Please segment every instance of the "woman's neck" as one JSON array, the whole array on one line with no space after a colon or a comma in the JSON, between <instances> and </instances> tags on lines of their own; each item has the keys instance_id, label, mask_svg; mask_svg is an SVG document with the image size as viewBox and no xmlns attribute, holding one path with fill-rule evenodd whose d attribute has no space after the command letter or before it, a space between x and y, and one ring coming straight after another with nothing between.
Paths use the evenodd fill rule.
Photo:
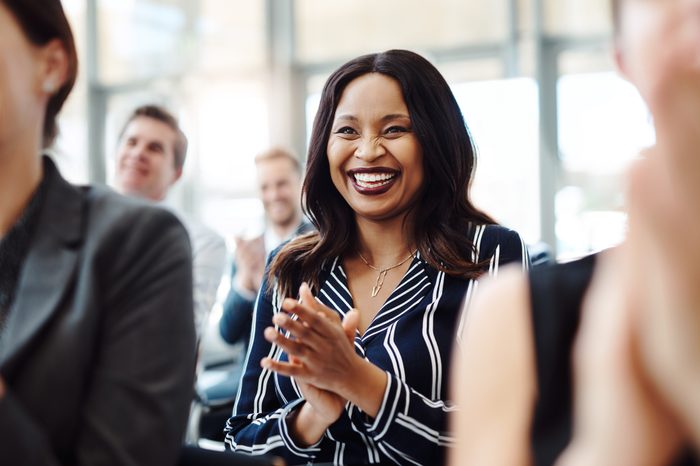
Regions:
<instances>
[{"instance_id":1,"label":"woman's neck","mask_svg":"<svg viewBox=\"0 0 700 466\"><path fill-rule=\"evenodd\" d=\"M0 238L4 237L7 232L12 228L19 218L41 180L42 174L42 167L41 160L38 155L39 149L31 144L0 145L0 200Z\"/></svg>"},{"instance_id":2,"label":"woman's neck","mask_svg":"<svg viewBox=\"0 0 700 466\"><path fill-rule=\"evenodd\" d=\"M357 230L357 248L359 253L374 266L381 268L391 266L404 259L416 249L412 236L412 231L410 221L404 221L405 217L401 216L397 218L378 222L362 218L356 218Z\"/></svg>"}]
</instances>

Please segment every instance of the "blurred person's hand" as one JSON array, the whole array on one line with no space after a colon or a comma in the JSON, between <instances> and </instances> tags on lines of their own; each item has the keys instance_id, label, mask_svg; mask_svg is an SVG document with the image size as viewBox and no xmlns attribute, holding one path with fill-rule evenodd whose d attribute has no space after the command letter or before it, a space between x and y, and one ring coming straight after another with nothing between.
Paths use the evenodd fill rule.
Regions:
<instances>
[{"instance_id":1,"label":"blurred person's hand","mask_svg":"<svg viewBox=\"0 0 700 466\"><path fill-rule=\"evenodd\" d=\"M263 277L265 265L265 256L264 239L262 235L252 239L235 238L236 252L235 251L236 273L235 280L238 287L251 292L257 293L261 285Z\"/></svg>"},{"instance_id":2,"label":"blurred person's hand","mask_svg":"<svg viewBox=\"0 0 700 466\"><path fill-rule=\"evenodd\" d=\"M630 244L634 255L646 258L637 270L640 354L645 371L663 400L692 434L696 445L700 444L700 360L700 0L680 0L668 5L669 20L658 36L664 40L649 45L660 49L647 55L656 57L647 83L640 91L649 105L656 130L656 145L631 173L629 190L630 218Z\"/></svg>"},{"instance_id":3,"label":"blurred person's hand","mask_svg":"<svg viewBox=\"0 0 700 466\"><path fill-rule=\"evenodd\" d=\"M674 151L672 145L657 146L633 172L630 178L630 234L629 243L632 256L645 258L636 270L637 300L635 307L638 311L639 353L644 370L665 403L693 435L696 445L700 446L700 321L700 151L700 133L695 133L694 148ZM677 125L681 128L685 125L680 120Z\"/></svg>"}]
</instances>

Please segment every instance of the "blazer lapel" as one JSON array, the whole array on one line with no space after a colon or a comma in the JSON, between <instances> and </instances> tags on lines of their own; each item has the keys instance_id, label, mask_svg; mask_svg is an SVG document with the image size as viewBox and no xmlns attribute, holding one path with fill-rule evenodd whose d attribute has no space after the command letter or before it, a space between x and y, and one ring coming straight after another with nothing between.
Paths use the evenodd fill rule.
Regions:
<instances>
[{"instance_id":1,"label":"blazer lapel","mask_svg":"<svg viewBox=\"0 0 700 466\"><path fill-rule=\"evenodd\" d=\"M0 370L7 376L24 351L50 320L59 307L64 296L74 282L80 244L82 240L82 224L85 199L80 191L66 182L60 175L54 164L48 157L44 157L44 174L48 182L43 205L40 209L39 217L30 248L21 271L15 301L12 305L4 336L0 341Z\"/></svg>"}]
</instances>

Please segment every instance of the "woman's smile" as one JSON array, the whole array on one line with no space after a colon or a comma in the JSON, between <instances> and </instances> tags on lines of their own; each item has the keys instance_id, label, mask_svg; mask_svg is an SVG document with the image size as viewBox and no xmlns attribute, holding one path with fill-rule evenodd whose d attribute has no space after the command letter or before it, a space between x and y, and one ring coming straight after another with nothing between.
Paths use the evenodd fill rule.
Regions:
<instances>
[{"instance_id":1,"label":"woman's smile","mask_svg":"<svg viewBox=\"0 0 700 466\"><path fill-rule=\"evenodd\" d=\"M378 195L387 192L396 182L401 174L398 170L382 167L374 168L361 168L349 170L347 173L356 191L365 195Z\"/></svg>"}]
</instances>

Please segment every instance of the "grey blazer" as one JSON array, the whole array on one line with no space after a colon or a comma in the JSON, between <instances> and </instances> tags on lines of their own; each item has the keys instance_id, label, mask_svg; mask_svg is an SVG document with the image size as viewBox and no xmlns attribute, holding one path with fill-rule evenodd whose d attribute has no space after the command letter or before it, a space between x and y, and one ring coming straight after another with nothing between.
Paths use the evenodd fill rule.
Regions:
<instances>
[{"instance_id":1,"label":"grey blazer","mask_svg":"<svg viewBox=\"0 0 700 466\"><path fill-rule=\"evenodd\" d=\"M193 316L191 256L187 232L171 213L97 187L76 188L65 181L49 158L44 158L44 176L49 179L34 236L20 274L16 295L0 345L0 373L6 383L7 395L0 400L0 465L174 465L181 443L192 397L195 360L195 337Z\"/></svg>"}]
</instances>

